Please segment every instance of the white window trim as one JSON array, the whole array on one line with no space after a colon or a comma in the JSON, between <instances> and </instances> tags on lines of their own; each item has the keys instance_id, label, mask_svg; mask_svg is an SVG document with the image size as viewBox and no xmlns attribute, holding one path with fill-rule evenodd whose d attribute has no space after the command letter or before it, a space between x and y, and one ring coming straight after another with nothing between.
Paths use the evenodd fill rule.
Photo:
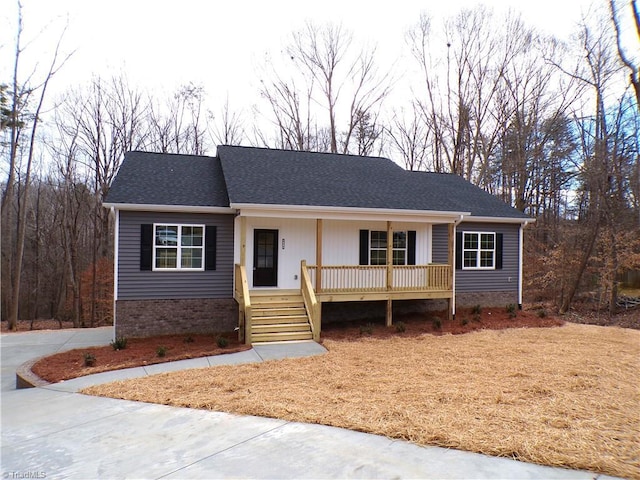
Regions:
<instances>
[{"instance_id":1,"label":"white window trim","mask_svg":"<svg viewBox=\"0 0 640 480\"><path fill-rule=\"evenodd\" d=\"M152 271L167 272L178 272L176 271L188 272L205 271L205 249L206 241L205 237L206 233L206 229L204 224L187 224L163 222L161 223L153 223L152 240ZM182 227L201 227L203 233L202 246L186 246L183 248L200 248L202 251L202 260L200 268L183 268L181 265L181 249L184 247L181 245ZM169 247L162 245L156 245L156 230L157 226L176 227L178 228L178 239L176 247L171 246ZM164 268L156 267L156 252L157 248L176 248L177 252L176 268Z\"/></svg>"},{"instance_id":2,"label":"white window trim","mask_svg":"<svg viewBox=\"0 0 640 480\"><path fill-rule=\"evenodd\" d=\"M496 259L497 237L496 232L464 231L462 233L462 255L461 264L463 270L496 270ZM465 234L474 235L478 235L478 249L465 249ZM488 267L480 266L481 252L484 251L492 251L492 266ZM493 243L494 246L492 250L481 248L481 235L493 235L494 240ZM474 251L477 253L476 260L476 266L471 267L469 266L465 266L465 251Z\"/></svg>"},{"instance_id":3,"label":"white window trim","mask_svg":"<svg viewBox=\"0 0 640 480\"><path fill-rule=\"evenodd\" d=\"M393 251L404 251L404 257L405 263L401 265L399 264L394 266L406 266L408 261L408 243L409 239L407 230L398 230L393 232L391 241L392 245L392 263L393 261ZM405 233L405 248L393 248L393 233ZM369 265L372 265L371 260L371 252L375 250L375 251L379 251L383 250L387 251L386 246L384 249L372 247L372 236L373 232L387 232L383 230L369 230L369 250L368 255ZM387 237L387 245L389 241ZM383 266L382 264L377 266Z\"/></svg>"}]
</instances>

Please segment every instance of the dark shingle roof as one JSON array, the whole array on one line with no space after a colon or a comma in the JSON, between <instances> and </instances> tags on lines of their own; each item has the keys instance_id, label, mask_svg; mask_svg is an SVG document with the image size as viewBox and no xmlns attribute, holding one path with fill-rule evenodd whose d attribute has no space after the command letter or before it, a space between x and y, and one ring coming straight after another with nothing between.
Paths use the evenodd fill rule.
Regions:
<instances>
[{"instance_id":1,"label":"dark shingle roof","mask_svg":"<svg viewBox=\"0 0 640 480\"><path fill-rule=\"evenodd\" d=\"M306 205L381 208L396 208L389 204L389 197L387 189L387 178L403 171L400 167L387 159L375 157L360 157L356 156L244 147L218 146L218 155L221 160L231 203L239 203L284 205Z\"/></svg>"},{"instance_id":2,"label":"dark shingle roof","mask_svg":"<svg viewBox=\"0 0 640 480\"><path fill-rule=\"evenodd\" d=\"M468 212L477 217L516 218L527 219L526 215L457 175L406 171L389 159L383 158L246 147L218 146L218 157L132 152L127 153L104 203L123 204L226 207L230 204L245 204L368 208L429 211Z\"/></svg>"},{"instance_id":3,"label":"dark shingle roof","mask_svg":"<svg viewBox=\"0 0 640 480\"><path fill-rule=\"evenodd\" d=\"M475 216L511 218L528 218L526 215L456 175L406 171L387 158L292 151L245 147L219 146L218 151L226 181L230 202L238 204L305 205L336 207L383 208L392 209L461 212L470 212Z\"/></svg>"},{"instance_id":4,"label":"dark shingle roof","mask_svg":"<svg viewBox=\"0 0 640 480\"><path fill-rule=\"evenodd\" d=\"M130 204L228 207L229 203L224 178L218 158L201 156L172 154L163 154L134 151L126 153L125 158L104 202Z\"/></svg>"},{"instance_id":5,"label":"dark shingle roof","mask_svg":"<svg viewBox=\"0 0 640 480\"><path fill-rule=\"evenodd\" d=\"M426 172L404 172L409 176L413 178L405 184L407 189L418 193L421 200L426 204L432 204L434 210L443 210L469 212L474 216L481 217L519 218L526 219L531 217L512 207L488 192L457 175L453 174Z\"/></svg>"}]
</instances>

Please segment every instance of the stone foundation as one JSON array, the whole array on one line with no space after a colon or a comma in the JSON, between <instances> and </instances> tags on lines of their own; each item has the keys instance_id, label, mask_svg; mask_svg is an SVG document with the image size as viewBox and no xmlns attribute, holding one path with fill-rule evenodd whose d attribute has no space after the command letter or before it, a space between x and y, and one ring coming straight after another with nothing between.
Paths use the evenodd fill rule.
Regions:
<instances>
[{"instance_id":1,"label":"stone foundation","mask_svg":"<svg viewBox=\"0 0 640 480\"><path fill-rule=\"evenodd\" d=\"M464 292L456 294L456 309L463 308L469 308L478 305L481 307L505 307L510 304L518 305L518 295L517 291L496 291L494 292L475 292L471 293Z\"/></svg>"},{"instance_id":2,"label":"stone foundation","mask_svg":"<svg viewBox=\"0 0 640 480\"><path fill-rule=\"evenodd\" d=\"M149 300L117 300L116 307L115 336L120 337L146 337L160 335L210 333L227 332L233 331L238 325L238 303L233 299L151 299Z\"/></svg>"}]
</instances>

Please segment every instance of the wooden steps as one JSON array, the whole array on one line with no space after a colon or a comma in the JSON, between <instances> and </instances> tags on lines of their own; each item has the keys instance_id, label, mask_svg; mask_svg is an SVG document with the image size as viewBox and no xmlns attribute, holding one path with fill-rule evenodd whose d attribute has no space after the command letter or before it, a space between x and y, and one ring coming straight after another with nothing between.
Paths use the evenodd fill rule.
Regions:
<instances>
[{"instance_id":1,"label":"wooden steps","mask_svg":"<svg viewBox=\"0 0 640 480\"><path fill-rule=\"evenodd\" d=\"M263 292L257 293L251 292L252 317L251 330L251 343L263 343L289 341L312 340L312 334L309 321L301 294L297 293L273 293Z\"/></svg>"}]
</instances>

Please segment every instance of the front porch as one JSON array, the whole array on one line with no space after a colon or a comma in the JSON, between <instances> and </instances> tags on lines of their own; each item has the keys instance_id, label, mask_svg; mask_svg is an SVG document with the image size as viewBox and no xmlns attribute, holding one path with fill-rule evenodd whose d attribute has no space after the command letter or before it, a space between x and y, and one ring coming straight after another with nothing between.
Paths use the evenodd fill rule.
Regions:
<instances>
[{"instance_id":1,"label":"front porch","mask_svg":"<svg viewBox=\"0 0 640 480\"><path fill-rule=\"evenodd\" d=\"M236 225L240 242L236 257L234 297L240 306L239 320L240 338L248 343L312 338L319 342L322 322L322 303L330 302L386 301L386 325L392 325L393 300L447 299L450 317L454 312L454 237L456 217L450 214L433 217L395 214L397 221L381 220L379 215L364 218L338 215L333 219L311 218L274 218L270 211L237 216ZM438 241L434 240L433 225L447 226L438 230ZM300 318L302 312L306 318Z\"/></svg>"},{"instance_id":2,"label":"front porch","mask_svg":"<svg viewBox=\"0 0 640 480\"><path fill-rule=\"evenodd\" d=\"M273 289L250 289L245 266L235 264L235 280L234 297L239 304L239 319L240 339L246 343L312 339L319 342L322 322L322 302L371 301L387 301L386 325L392 325L392 301L397 300L446 299L450 306L448 313L452 314L453 285L453 271L451 265L441 264L393 266L309 265L303 260L300 265L300 289L283 290Z\"/></svg>"}]
</instances>

